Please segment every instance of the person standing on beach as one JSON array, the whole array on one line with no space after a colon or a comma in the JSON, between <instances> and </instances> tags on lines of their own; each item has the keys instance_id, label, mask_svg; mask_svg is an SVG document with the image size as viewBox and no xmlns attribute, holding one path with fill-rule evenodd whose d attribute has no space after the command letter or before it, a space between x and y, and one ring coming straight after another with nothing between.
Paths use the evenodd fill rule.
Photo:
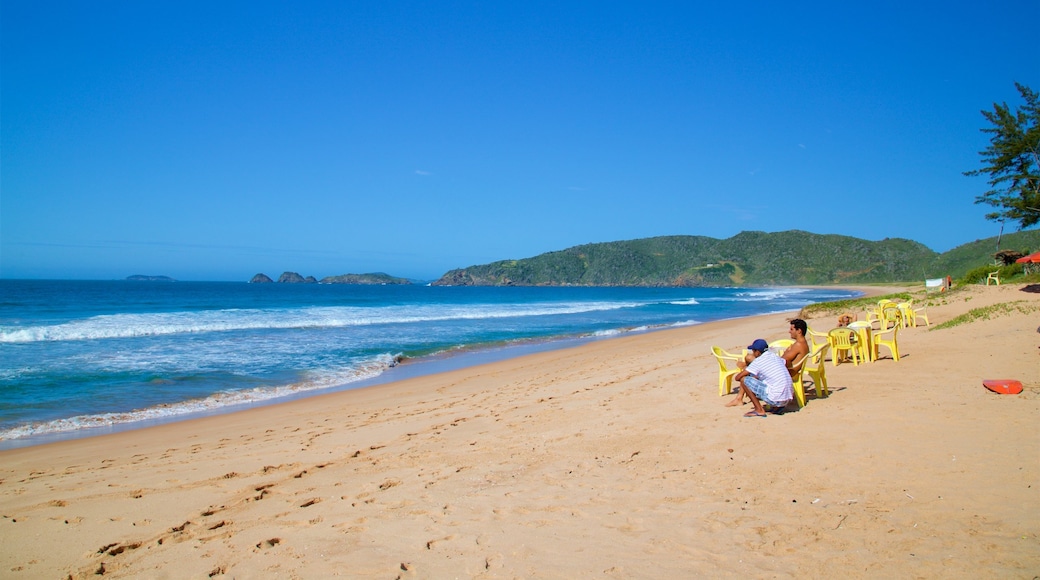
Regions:
<instances>
[{"instance_id":1,"label":"person standing on beach","mask_svg":"<svg viewBox=\"0 0 1040 580\"><path fill-rule=\"evenodd\" d=\"M745 396L749 398L754 407L752 411L745 413L744 417L766 417L763 402L777 409L785 407L793 398L793 383L785 360L768 349L768 343L763 339L756 339L748 348L751 352L753 359L748 366L733 377L740 384L739 393L725 406L740 406Z\"/></svg>"}]
</instances>

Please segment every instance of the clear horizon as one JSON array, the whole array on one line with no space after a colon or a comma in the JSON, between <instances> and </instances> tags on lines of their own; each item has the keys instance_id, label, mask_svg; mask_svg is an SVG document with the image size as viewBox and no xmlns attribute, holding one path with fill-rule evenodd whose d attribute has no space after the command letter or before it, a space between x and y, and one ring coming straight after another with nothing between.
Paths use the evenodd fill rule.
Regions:
<instances>
[{"instance_id":1,"label":"clear horizon","mask_svg":"<svg viewBox=\"0 0 1040 580\"><path fill-rule=\"evenodd\" d=\"M384 274L413 281L428 282L436 280L451 270L449 270L428 278L400 275L382 270L376 270L361 272L309 273L289 269L275 272L257 272L244 279L202 279L194 278L182 279L162 273L144 272L129 273L124 276L109 278L14 278L0 277L4 280L30 280L87 281L93 280L102 281L117 281L136 276L161 277L169 277L175 281L192 282L250 282L252 278L262 273L277 283L280 276L285 273L295 273L305 278L312 276L319 281L326 277L350 274L358 275L375 274ZM963 242L955 247L972 243L989 238L980 238ZM465 268L484 264L470 264L466 266L461 266L458 268ZM529 258L534 256L525 256L517 259ZM1022 231L1034 230L1038 228L1030 228ZM616 242L628 240L612 240ZM1005 236L1010 232L1004 231ZM568 248L559 248L563 250ZM940 254L945 252L936 252Z\"/></svg>"},{"instance_id":2,"label":"clear horizon","mask_svg":"<svg viewBox=\"0 0 1040 580\"><path fill-rule=\"evenodd\" d=\"M503 5L314 2L299 6L268 2L111 4L3 1L0 23L0 151L0 279L110 279L159 274L186 281L248 281L256 273L324 276L376 272L429 281L453 269L507 259L521 259L578 245L672 235L699 235L725 239L747 230L774 232L794 229L868 239L907 238L939 252L999 233L1001 224L984 219L990 208L972 203L988 188L985 178L962 175L980 166L979 153L988 143L983 115L996 102L1020 105L1015 81L1040 91L1040 52L1034 39L1040 4L1031 1L850 5L607 5L587 3Z\"/></svg>"}]
</instances>

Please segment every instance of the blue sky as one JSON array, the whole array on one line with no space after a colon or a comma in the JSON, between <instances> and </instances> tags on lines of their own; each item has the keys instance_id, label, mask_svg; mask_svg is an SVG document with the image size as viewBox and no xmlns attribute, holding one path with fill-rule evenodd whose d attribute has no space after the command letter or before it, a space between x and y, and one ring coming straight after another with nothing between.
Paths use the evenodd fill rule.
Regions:
<instances>
[{"instance_id":1,"label":"blue sky","mask_svg":"<svg viewBox=\"0 0 1040 580\"><path fill-rule=\"evenodd\" d=\"M973 199L987 187L984 178L966 178L987 143L981 111L998 102L1020 105L1015 80L1040 90L1039 2L717 3L669 2L61 2L0 2L0 162L0 278L114 279L133 274L162 274L185 280L246 280L259 271L274 277L286 270L317 276L378 271L422 279L434 279L450 269L597 242L683 234L726 238L745 230L834 232L869 239L908 237L941 252L1000 231Z\"/></svg>"}]
</instances>

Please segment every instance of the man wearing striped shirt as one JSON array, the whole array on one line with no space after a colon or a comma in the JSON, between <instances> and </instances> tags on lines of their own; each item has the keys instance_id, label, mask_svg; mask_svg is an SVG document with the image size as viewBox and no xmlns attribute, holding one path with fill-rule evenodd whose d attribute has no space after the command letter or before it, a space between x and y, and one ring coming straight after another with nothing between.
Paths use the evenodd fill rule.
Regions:
<instances>
[{"instance_id":1,"label":"man wearing striped shirt","mask_svg":"<svg viewBox=\"0 0 1040 580\"><path fill-rule=\"evenodd\" d=\"M756 339L748 348L753 359L745 368L733 378L741 385L735 398L726 406L740 406L745 396L749 398L755 409L747 412L744 417L766 417L763 403L778 409L785 407L793 397L793 383L785 360L769 350L768 343L763 339Z\"/></svg>"}]
</instances>

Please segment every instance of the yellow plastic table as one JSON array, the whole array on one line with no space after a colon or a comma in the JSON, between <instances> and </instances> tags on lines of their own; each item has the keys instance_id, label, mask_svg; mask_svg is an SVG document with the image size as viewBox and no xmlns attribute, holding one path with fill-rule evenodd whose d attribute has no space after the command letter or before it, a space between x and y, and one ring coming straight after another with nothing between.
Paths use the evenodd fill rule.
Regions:
<instances>
[{"instance_id":1,"label":"yellow plastic table","mask_svg":"<svg viewBox=\"0 0 1040 580\"><path fill-rule=\"evenodd\" d=\"M876 361L876 352L873 344L872 327L871 323L866 321L857 321L849 324L848 328L855 331L860 345L860 352L863 359L872 362Z\"/></svg>"}]
</instances>

